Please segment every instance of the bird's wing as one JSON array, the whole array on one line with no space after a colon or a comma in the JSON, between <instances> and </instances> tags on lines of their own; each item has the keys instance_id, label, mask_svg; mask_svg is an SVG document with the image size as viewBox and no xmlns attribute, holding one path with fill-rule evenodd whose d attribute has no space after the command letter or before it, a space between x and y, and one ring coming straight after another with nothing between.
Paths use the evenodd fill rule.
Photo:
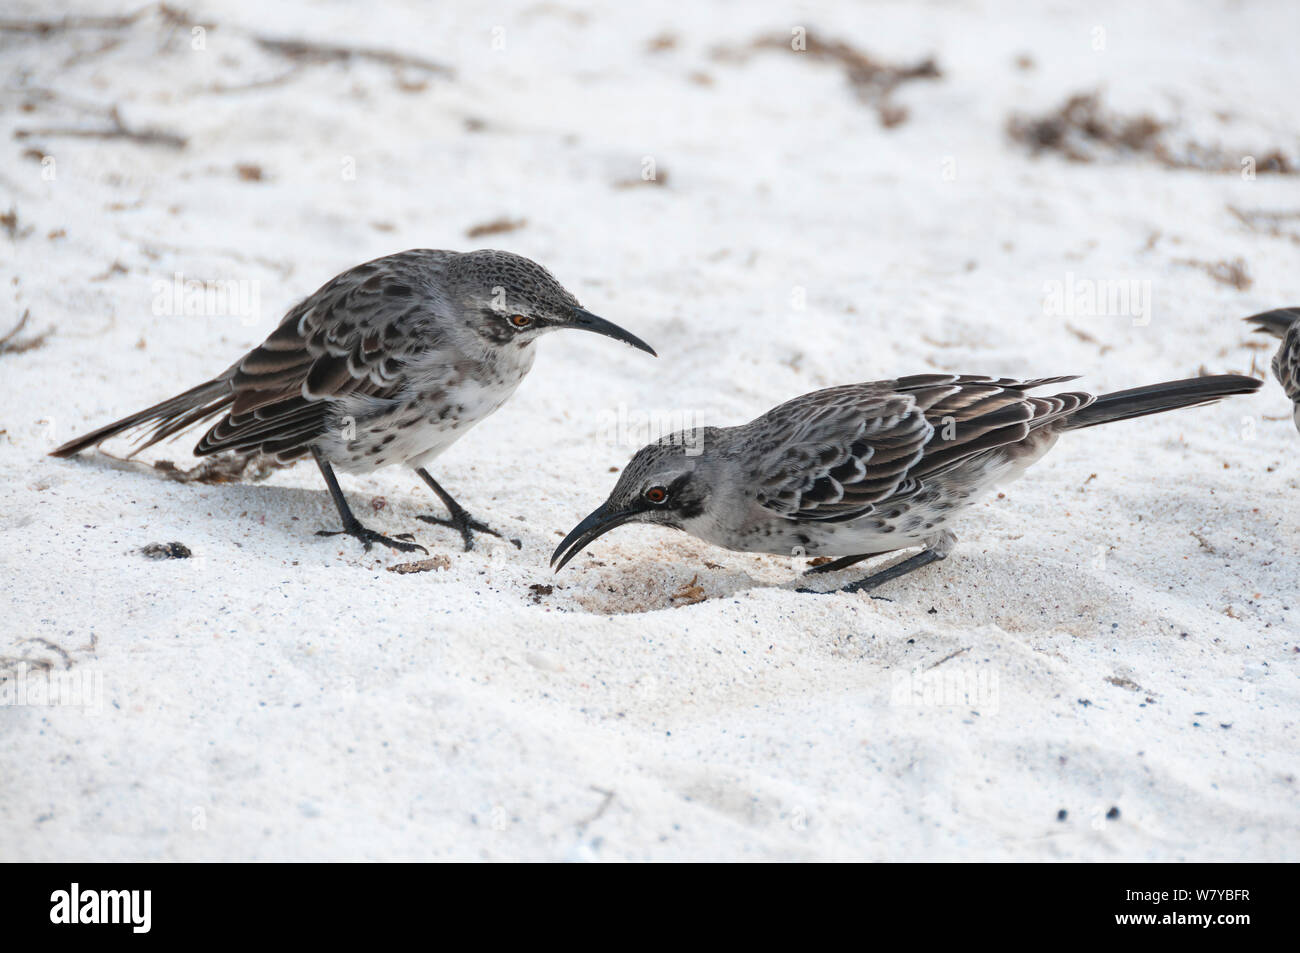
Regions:
<instances>
[{"instance_id":1,"label":"bird's wing","mask_svg":"<svg viewBox=\"0 0 1300 953\"><path fill-rule=\"evenodd\" d=\"M779 406L746 427L753 431L746 441L765 452L757 468L757 503L776 514L799 519L834 520L855 518L870 511L876 503L896 493L911 468L918 462L935 429L926 418L922 402L952 391L950 385L938 383L935 392L903 393L884 384L849 385L811 393Z\"/></svg>"},{"instance_id":2,"label":"bird's wing","mask_svg":"<svg viewBox=\"0 0 1300 953\"><path fill-rule=\"evenodd\" d=\"M411 358L437 345L438 325L432 302L419 279L425 253L407 252L360 265L336 277L293 309L270 336L226 373L234 392L229 412L206 433L194 451L200 455L226 450L260 450L287 458L300 455L327 425L331 400L349 395L393 398L402 391L402 370Z\"/></svg>"},{"instance_id":3,"label":"bird's wing","mask_svg":"<svg viewBox=\"0 0 1300 953\"><path fill-rule=\"evenodd\" d=\"M808 394L782 405L752 423L751 440L760 440L769 450L759 469L758 503L776 514L804 520L843 521L868 514L881 502L914 493L930 478L974 455L1024 439L1032 429L1050 423L1091 402L1090 394L1074 393L1032 398L1024 392L1034 387L1073 379L1064 377L1024 381L984 377L931 374L873 383L837 387Z\"/></svg>"}]
</instances>

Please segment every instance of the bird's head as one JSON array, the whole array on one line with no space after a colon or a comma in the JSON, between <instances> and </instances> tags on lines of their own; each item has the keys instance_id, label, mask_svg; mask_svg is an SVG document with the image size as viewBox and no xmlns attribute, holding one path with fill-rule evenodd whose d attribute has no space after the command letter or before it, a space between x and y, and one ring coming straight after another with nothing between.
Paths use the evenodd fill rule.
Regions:
<instances>
[{"instance_id":1,"label":"bird's head","mask_svg":"<svg viewBox=\"0 0 1300 953\"><path fill-rule=\"evenodd\" d=\"M648 344L624 329L583 309L575 298L542 266L524 257L498 250L479 250L458 255L449 266L448 277L452 292L468 317L474 331L493 345L526 346L546 332L566 328L595 332L621 341L653 355L654 351Z\"/></svg>"},{"instance_id":2,"label":"bird's head","mask_svg":"<svg viewBox=\"0 0 1300 953\"><path fill-rule=\"evenodd\" d=\"M624 470L606 501L577 525L557 547L551 561L557 572L595 539L615 528L629 522L649 523L687 530L690 524L704 513L710 490L704 463L706 456L696 453L701 435L707 441L710 427L702 432L673 434L643 448L636 453Z\"/></svg>"}]
</instances>

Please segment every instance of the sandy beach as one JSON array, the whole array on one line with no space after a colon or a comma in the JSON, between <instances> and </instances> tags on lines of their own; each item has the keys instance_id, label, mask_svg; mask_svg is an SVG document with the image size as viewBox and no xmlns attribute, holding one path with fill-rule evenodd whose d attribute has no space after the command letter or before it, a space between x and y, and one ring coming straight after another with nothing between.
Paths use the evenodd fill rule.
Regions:
<instances>
[{"instance_id":1,"label":"sandy beach","mask_svg":"<svg viewBox=\"0 0 1300 953\"><path fill-rule=\"evenodd\" d=\"M817 387L934 371L1028 378L1072 374L1093 393L1209 373L1265 374L1272 347L1239 318L1299 300L1300 136L1295 123L1300 8L1285 1L1006 6L990 2L645 5L532 2L383 5L227 2L168 9L15 1L0 32L0 338L0 441L0 860L735 860L1294 861L1300 858L1300 437L1276 380L1249 397L1069 434L1026 476L969 509L950 558L867 594L798 594L805 559L724 552L682 534L629 525L602 538L557 575L547 563L559 539L603 499L638 446L684 426L736 424ZM421 573L391 571L413 557L314 532L338 527L326 486L310 463L231 483L182 482L154 462L194 467L192 432L124 464L104 454L48 458L58 443L211 378L264 338L288 309L346 267L408 247L508 249L543 263L590 309L650 341L657 360L595 334L551 334L514 398L437 460L432 472L473 513L522 542L483 538L467 553L455 533L414 519L441 509L419 478L400 466L341 481L359 515L381 533L413 532L437 562ZM141 548L175 541L189 557L147 559ZM14 27L69 17L45 32Z\"/></svg>"}]
</instances>

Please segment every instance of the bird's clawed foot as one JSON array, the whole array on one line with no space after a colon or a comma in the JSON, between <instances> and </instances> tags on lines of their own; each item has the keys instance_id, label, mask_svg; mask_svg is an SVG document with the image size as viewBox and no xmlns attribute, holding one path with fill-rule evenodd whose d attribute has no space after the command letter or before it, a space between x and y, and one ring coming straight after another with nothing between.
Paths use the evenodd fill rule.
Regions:
<instances>
[{"instance_id":1,"label":"bird's clawed foot","mask_svg":"<svg viewBox=\"0 0 1300 953\"><path fill-rule=\"evenodd\" d=\"M475 532L485 533L510 542L518 549L522 548L521 540L514 538L509 538L473 517L423 468L416 468L416 472L436 494L449 511L449 518L420 515L416 517L427 523L453 528L461 534L466 552L473 550L473 536Z\"/></svg>"},{"instance_id":2,"label":"bird's clawed foot","mask_svg":"<svg viewBox=\"0 0 1300 953\"><path fill-rule=\"evenodd\" d=\"M418 551L427 554L428 550L424 547L412 541L413 537L409 533L399 534L398 538L391 538L369 529L357 522L338 531L317 531L316 535L321 536L349 535L361 541L366 551L370 551L374 543L379 543L400 552L411 552Z\"/></svg>"},{"instance_id":3,"label":"bird's clawed foot","mask_svg":"<svg viewBox=\"0 0 1300 953\"><path fill-rule=\"evenodd\" d=\"M520 550L522 546L520 539L507 537L484 523L474 518L462 509L453 512L450 518L437 517L429 515L417 515L417 519L433 525L445 526L457 530L463 538L465 551L471 551L473 546L474 533L483 533L507 540Z\"/></svg>"}]
</instances>

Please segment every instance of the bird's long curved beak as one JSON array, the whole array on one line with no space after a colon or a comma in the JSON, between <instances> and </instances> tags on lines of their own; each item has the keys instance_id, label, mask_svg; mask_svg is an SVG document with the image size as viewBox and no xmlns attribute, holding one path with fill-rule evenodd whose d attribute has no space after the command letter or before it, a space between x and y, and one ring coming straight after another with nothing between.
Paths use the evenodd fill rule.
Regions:
<instances>
[{"instance_id":1,"label":"bird's long curved beak","mask_svg":"<svg viewBox=\"0 0 1300 953\"><path fill-rule=\"evenodd\" d=\"M657 357L656 352L642 340L621 327L580 308L574 308L572 314L572 318L562 326L594 332L623 342Z\"/></svg>"},{"instance_id":2,"label":"bird's long curved beak","mask_svg":"<svg viewBox=\"0 0 1300 953\"><path fill-rule=\"evenodd\" d=\"M631 520L638 515L636 511L614 511L602 505L585 518L570 532L554 551L551 562L555 572L560 571L565 565L588 545L602 535Z\"/></svg>"}]
</instances>

